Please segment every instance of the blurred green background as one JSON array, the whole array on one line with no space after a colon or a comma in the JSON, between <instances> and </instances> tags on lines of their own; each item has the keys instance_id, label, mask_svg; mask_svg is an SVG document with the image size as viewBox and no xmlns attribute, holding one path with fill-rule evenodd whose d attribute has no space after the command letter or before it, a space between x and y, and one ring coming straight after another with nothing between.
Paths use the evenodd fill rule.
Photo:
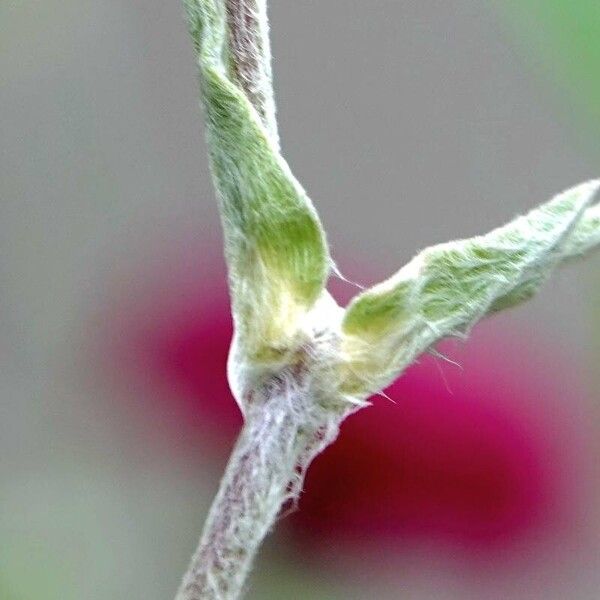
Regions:
<instances>
[{"instance_id":1,"label":"blurred green background","mask_svg":"<svg viewBox=\"0 0 600 600\"><path fill-rule=\"evenodd\" d=\"M220 421L187 429L183 410L163 406L170 384L131 376L127 352L119 354L131 320L153 321L157 307L172 307L195 296L184 287L196 278L204 295L218 299L215 315L226 312L218 214L207 166L193 55L179 2L100 0L1 1L0 17L0 600L162 599L172 597L195 544L231 441L211 442ZM503 0L495 2L414 0L332 1L322 2L272 2L271 15L276 89L284 152L320 211L342 270L352 279L372 282L402 265L419 247L485 231L576 183L600 175L600 4L593 0ZM429 540L381 545L369 561L350 554L333 533L320 543L330 547L329 557L312 561L310 548L299 551L286 528L269 541L256 567L249 598L514 599L597 598L600 587L600 511L597 504L598 472L592 470L586 489L573 489L587 507L571 525L578 543L565 542L569 557L530 548L498 570L458 557L452 548L429 554ZM512 332L515 349L527 344L536 360L523 366L523 377L565 370L581 389L577 394L564 384L563 401L589 428L584 470L597 459L600 337L600 264L597 256L558 273L535 301L498 319L496 329ZM222 335L214 328L205 334L208 348ZM379 547L366 519L365 542ZM215 380L225 376L215 367Z\"/></svg>"}]
</instances>

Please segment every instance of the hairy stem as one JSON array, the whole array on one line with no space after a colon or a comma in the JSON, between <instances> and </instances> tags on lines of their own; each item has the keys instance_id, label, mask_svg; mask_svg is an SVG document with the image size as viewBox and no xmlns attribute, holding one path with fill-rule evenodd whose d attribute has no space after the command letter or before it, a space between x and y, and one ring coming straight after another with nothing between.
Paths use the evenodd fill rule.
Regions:
<instances>
[{"instance_id":1,"label":"hairy stem","mask_svg":"<svg viewBox=\"0 0 600 600\"><path fill-rule=\"evenodd\" d=\"M230 62L229 67L233 75L258 113L275 147L279 149L279 139L275 111L275 106L272 81L271 54L268 27L266 0L226 0L227 21L229 36L228 45Z\"/></svg>"},{"instance_id":2,"label":"hairy stem","mask_svg":"<svg viewBox=\"0 0 600 600\"><path fill-rule=\"evenodd\" d=\"M338 334L326 336L334 323L339 330L340 308L322 291L329 266L327 249L321 225L308 198L280 155L272 86L266 0L184 0L190 29L199 61L211 150L213 174L221 200L237 338L242 339L241 350L230 353L230 378L237 401L243 409L245 422L208 516L198 545L175 600L233 600L239 597L256 552L284 505L296 502L306 469L314 457L336 437L341 420L359 406L337 398L328 368ZM296 314L316 307L321 293L327 318L306 329ZM263 360L251 365L253 355L260 355ZM275 356L262 352L264 344ZM317 357L317 345L324 354ZM291 329L297 332L287 339Z\"/></svg>"},{"instance_id":3,"label":"hairy stem","mask_svg":"<svg viewBox=\"0 0 600 600\"><path fill-rule=\"evenodd\" d=\"M176 600L233 600L239 597L256 552L275 521L282 506L295 501L301 488L305 470L312 459L337 436L339 420L336 416L315 417L312 408L314 399L291 380L279 380L266 391L252 398L252 407L232 454L204 527L200 542L182 582Z\"/></svg>"}]
</instances>

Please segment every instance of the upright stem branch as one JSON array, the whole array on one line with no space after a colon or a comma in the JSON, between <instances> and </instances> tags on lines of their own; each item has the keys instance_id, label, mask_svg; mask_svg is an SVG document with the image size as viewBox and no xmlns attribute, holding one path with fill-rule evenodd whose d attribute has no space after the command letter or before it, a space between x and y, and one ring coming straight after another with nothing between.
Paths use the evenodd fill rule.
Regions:
<instances>
[{"instance_id":1,"label":"upright stem branch","mask_svg":"<svg viewBox=\"0 0 600 600\"><path fill-rule=\"evenodd\" d=\"M233 75L258 113L276 148L279 148L279 138L276 119L272 77L271 57L266 0L226 0L227 21L229 36L230 68Z\"/></svg>"},{"instance_id":2,"label":"upright stem branch","mask_svg":"<svg viewBox=\"0 0 600 600\"><path fill-rule=\"evenodd\" d=\"M314 457L336 437L341 420L358 407L337 396L334 377L329 368L339 342L339 307L323 290L328 255L321 227L310 202L278 153L279 145L272 88L266 0L186 0L190 29L198 53L213 156L213 170L223 205L226 239L233 240L229 252L229 268L238 285L232 287L233 299L240 303L240 290L252 304L252 310L238 311L236 324L257 315L255 300L269 299L260 306L268 323L275 322L289 348L270 363L246 364L262 336L246 336L242 352L230 356L237 400L244 409L245 423L206 521L200 541L175 600L237 600L254 557L283 505L298 498L306 468ZM311 327L294 320L299 309L316 311L317 304L321 311ZM288 338L288 332L278 325L279 314L291 315L289 324L298 328L297 336ZM269 143L241 92L245 95L263 123ZM235 257L235 252L244 253L243 261ZM274 283L273 292L264 289ZM300 272L300 266L313 271Z\"/></svg>"}]
</instances>

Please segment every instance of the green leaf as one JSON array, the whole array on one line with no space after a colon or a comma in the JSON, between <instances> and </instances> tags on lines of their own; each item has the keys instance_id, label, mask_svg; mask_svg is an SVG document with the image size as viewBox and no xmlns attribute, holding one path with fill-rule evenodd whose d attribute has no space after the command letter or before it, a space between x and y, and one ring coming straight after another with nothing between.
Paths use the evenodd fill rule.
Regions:
<instances>
[{"instance_id":1,"label":"green leaf","mask_svg":"<svg viewBox=\"0 0 600 600\"><path fill-rule=\"evenodd\" d=\"M558 262L582 253L600 243L600 210L598 206L587 208L600 186L600 181L592 181L568 190L542 206L483 236L434 246L423 251L392 277L357 296L347 308L343 323L343 347L348 372L345 377L344 392L351 395L367 394L381 388L400 374L416 357L443 337L463 334L485 315L517 304L531 297Z\"/></svg>"},{"instance_id":2,"label":"green leaf","mask_svg":"<svg viewBox=\"0 0 600 600\"><path fill-rule=\"evenodd\" d=\"M250 359L257 362L276 361L300 345L302 318L312 307L324 289L331 262L323 229L312 203L278 151L256 111L240 87L232 80L227 71L226 27L223 4L214 0L188 0L187 5L191 31L198 54L213 173L221 204L233 313L239 344Z\"/></svg>"}]
</instances>

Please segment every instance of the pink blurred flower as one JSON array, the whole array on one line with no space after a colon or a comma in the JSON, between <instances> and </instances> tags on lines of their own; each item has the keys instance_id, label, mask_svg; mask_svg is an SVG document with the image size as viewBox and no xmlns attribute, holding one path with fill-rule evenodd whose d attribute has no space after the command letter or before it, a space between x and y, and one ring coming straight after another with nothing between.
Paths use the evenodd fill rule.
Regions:
<instances>
[{"instance_id":1,"label":"pink blurred flower","mask_svg":"<svg viewBox=\"0 0 600 600\"><path fill-rule=\"evenodd\" d=\"M374 535L379 543L424 539L475 551L500 549L531 536L560 532L573 516L578 496L576 482L583 428L565 402L575 400L576 390L565 385L564 372L549 356L545 365L556 370L542 377L543 361L535 361L532 351L523 349L519 334L487 324L480 327L464 347L452 342L443 344L442 349L462 366L443 363L440 358L424 356L387 390L388 398L374 398L374 406L348 419L337 442L315 460L307 476L306 490L292 524L295 534L314 545L333 536L347 544L360 544Z\"/></svg>"},{"instance_id":2,"label":"pink blurred flower","mask_svg":"<svg viewBox=\"0 0 600 600\"><path fill-rule=\"evenodd\" d=\"M373 407L360 411L344 424L339 438L310 467L298 511L285 521L287 529L300 545L324 551L332 547L347 550L372 541L405 547L412 540L477 551L505 549L524 540L552 536L573 526L583 493L580 468L585 429L578 419L579 397L568 368L557 366L560 359L549 352L540 358L540 340L527 350L523 337L532 338L531 333L506 328L504 317L479 326L466 345L449 341L441 350L460 363L460 367L431 356L424 357L386 391L391 399L375 398ZM225 366L232 329L223 270L202 267L203 260L165 262L139 289L129 290L108 314L106 328L113 367L125 381L140 381L151 391L135 409L154 419L149 439L159 430L188 452L197 452L198 445L225 456L242 422L226 381Z\"/></svg>"}]
</instances>

